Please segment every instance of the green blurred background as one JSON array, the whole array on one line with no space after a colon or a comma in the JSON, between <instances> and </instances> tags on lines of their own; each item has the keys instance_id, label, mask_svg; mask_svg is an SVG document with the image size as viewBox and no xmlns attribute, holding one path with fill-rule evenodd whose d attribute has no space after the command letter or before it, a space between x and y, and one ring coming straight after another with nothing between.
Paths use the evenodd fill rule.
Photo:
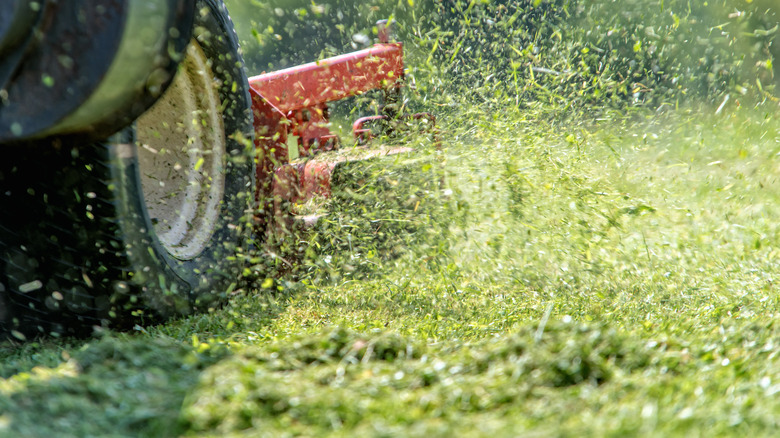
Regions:
<instances>
[{"instance_id":1,"label":"green blurred background","mask_svg":"<svg viewBox=\"0 0 780 438\"><path fill-rule=\"evenodd\" d=\"M464 97L505 104L508 99L522 106L538 100L566 100L570 105L657 106L693 98L718 103L726 97L758 102L776 99L780 76L780 30L777 0L551 0L490 1L484 0L373 0L365 2L342 0L226 0L235 22L250 74L275 70L361 48L376 41L375 21L391 17L397 20L396 33L406 43L408 67L423 94L435 99Z\"/></svg>"}]
</instances>

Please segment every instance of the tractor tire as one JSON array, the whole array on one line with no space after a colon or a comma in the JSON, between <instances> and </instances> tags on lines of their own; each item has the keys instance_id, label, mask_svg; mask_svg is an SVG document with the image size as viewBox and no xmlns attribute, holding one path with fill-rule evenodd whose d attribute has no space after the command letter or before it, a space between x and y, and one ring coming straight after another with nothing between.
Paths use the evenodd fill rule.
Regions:
<instances>
[{"instance_id":1,"label":"tractor tire","mask_svg":"<svg viewBox=\"0 0 780 438\"><path fill-rule=\"evenodd\" d=\"M129 125L155 102L171 83L183 54L191 39L196 0L122 0L58 1L2 0L0 4L0 143L16 143L57 136L77 134L92 141L101 141Z\"/></svg>"},{"instance_id":2,"label":"tractor tire","mask_svg":"<svg viewBox=\"0 0 780 438\"><path fill-rule=\"evenodd\" d=\"M100 327L125 328L211 307L235 285L243 265L235 254L249 230L248 218L254 199L255 164L252 155L252 122L248 85L233 26L221 0L197 0L192 42L171 86L156 104L131 126L105 142L85 145L74 138L61 137L5 147L0 165L0 332L5 337L23 340L42 335L83 336Z\"/></svg>"}]
</instances>

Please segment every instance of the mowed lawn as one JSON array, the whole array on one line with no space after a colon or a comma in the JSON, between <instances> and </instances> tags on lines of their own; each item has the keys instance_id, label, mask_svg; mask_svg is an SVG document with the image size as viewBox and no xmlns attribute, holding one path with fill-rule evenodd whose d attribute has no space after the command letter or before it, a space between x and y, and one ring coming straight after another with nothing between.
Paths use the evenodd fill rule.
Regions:
<instances>
[{"instance_id":1,"label":"mowed lawn","mask_svg":"<svg viewBox=\"0 0 780 438\"><path fill-rule=\"evenodd\" d=\"M374 244L371 233L329 228L348 244L339 255L310 253L309 267L294 278L269 279L260 270L247 269L247 282L222 309L126 333L105 332L87 340L49 340L0 347L0 437L158 436L395 436L399 437L524 436L776 436L780 421L780 305L778 301L780 244L780 126L776 105L749 109L732 103L720 109L706 107L542 117L508 108L499 112L463 106L441 116L445 142L441 153L415 139L434 165L421 166L421 173L445 170L445 188L435 193L395 193L412 210L410 234L398 237L390 250ZM327 220L341 224L366 212L345 210ZM383 213L370 212L377 224Z\"/></svg>"}]
</instances>

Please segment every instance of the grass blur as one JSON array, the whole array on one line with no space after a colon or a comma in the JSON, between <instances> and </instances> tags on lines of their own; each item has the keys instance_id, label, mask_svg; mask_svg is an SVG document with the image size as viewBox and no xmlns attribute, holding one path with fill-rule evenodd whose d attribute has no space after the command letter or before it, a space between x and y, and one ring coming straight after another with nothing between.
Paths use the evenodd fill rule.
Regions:
<instances>
[{"instance_id":1,"label":"grass blur","mask_svg":"<svg viewBox=\"0 0 780 438\"><path fill-rule=\"evenodd\" d=\"M776 432L778 372L776 259L780 125L768 112L734 108L715 117L713 108L686 109L649 118L641 112L600 121L554 123L525 118L523 114L479 115L481 126L447 126L453 132L445 151L448 188L453 192L428 213L447 234L447 245L413 245L397 257L376 262L376 269L358 279L341 276L272 285L283 290L244 289L222 309L126 334L108 333L89 341L44 341L3 349L0 388L0 433L9 436L172 436L320 436L379 436L594 435L690 436L703 434L771 436ZM357 234L353 254L363 254Z\"/></svg>"},{"instance_id":2,"label":"grass blur","mask_svg":"<svg viewBox=\"0 0 780 438\"><path fill-rule=\"evenodd\" d=\"M440 114L445 146L437 152L424 137L407 139L425 163L416 174L394 173L392 166L377 166L391 194L342 197L332 204L323 235L304 235L294 243L308 250L294 273L271 280L258 262L247 270L247 282L221 309L126 333L103 332L88 340L48 340L0 347L0 436L687 436L775 436L780 416L780 339L777 267L780 234L780 119L773 99L726 98L728 88L713 102L571 106L556 97L522 104L486 85L467 95L435 93L437 83L420 72L419 105L429 105ZM435 180L439 162L446 172L444 191L419 182ZM518 87L554 92L553 83L534 83L526 77ZM376 226L386 218L405 225L387 229Z\"/></svg>"}]
</instances>

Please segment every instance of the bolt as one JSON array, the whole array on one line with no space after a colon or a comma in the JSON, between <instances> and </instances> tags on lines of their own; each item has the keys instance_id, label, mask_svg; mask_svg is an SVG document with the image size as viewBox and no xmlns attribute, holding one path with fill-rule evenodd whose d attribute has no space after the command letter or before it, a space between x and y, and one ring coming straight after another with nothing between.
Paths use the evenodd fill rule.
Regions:
<instances>
[{"instance_id":1,"label":"bolt","mask_svg":"<svg viewBox=\"0 0 780 438\"><path fill-rule=\"evenodd\" d=\"M390 40L392 33L392 24L389 20L383 19L385 20L379 20L376 24L377 29L378 33L378 37L379 43L385 44L390 42Z\"/></svg>"}]
</instances>

